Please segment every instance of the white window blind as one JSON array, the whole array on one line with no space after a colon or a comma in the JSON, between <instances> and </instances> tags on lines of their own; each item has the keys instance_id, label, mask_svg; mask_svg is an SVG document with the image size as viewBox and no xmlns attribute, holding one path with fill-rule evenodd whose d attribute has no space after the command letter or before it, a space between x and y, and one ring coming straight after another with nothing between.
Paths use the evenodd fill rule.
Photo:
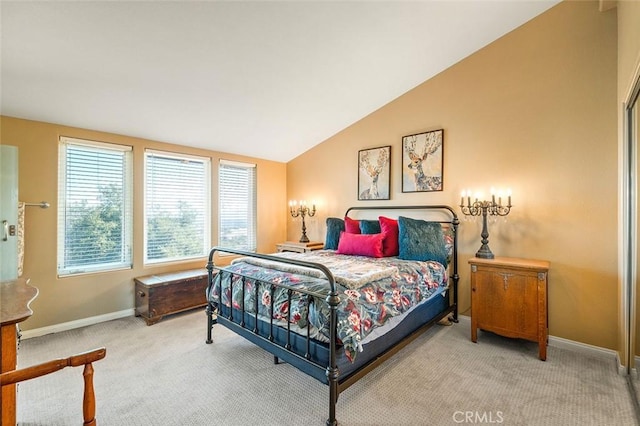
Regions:
<instances>
[{"instance_id":1,"label":"white window blind","mask_svg":"<svg viewBox=\"0 0 640 426\"><path fill-rule=\"evenodd\" d=\"M62 137L59 142L58 224L58 275L65 275L128 268L132 267L132 172L131 147Z\"/></svg>"},{"instance_id":2,"label":"white window blind","mask_svg":"<svg viewBox=\"0 0 640 426\"><path fill-rule=\"evenodd\" d=\"M257 246L256 231L256 165L220 160L219 169L219 246L249 251L256 251Z\"/></svg>"},{"instance_id":3,"label":"white window blind","mask_svg":"<svg viewBox=\"0 0 640 426\"><path fill-rule=\"evenodd\" d=\"M210 248L210 159L178 154L147 150L145 156L145 263L153 263L188 259L205 256Z\"/></svg>"}]
</instances>

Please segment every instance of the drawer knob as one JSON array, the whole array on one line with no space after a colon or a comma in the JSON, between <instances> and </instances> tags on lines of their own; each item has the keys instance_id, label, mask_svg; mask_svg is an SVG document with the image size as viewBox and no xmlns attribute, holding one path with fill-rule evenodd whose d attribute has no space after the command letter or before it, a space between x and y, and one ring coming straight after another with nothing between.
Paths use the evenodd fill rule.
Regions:
<instances>
[{"instance_id":1,"label":"drawer knob","mask_svg":"<svg viewBox=\"0 0 640 426\"><path fill-rule=\"evenodd\" d=\"M139 289L138 294L140 297L145 297L146 294L142 291L140 290Z\"/></svg>"}]
</instances>

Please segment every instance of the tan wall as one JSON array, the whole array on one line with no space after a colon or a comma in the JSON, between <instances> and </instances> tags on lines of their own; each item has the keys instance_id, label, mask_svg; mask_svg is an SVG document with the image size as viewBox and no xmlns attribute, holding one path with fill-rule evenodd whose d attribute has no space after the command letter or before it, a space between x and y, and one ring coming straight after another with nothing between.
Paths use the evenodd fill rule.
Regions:
<instances>
[{"instance_id":1,"label":"tan wall","mask_svg":"<svg viewBox=\"0 0 640 426\"><path fill-rule=\"evenodd\" d=\"M359 149L392 145L391 172L392 200L378 204L458 204L462 189L470 188L488 193L491 186L512 188L514 207L506 222L489 224L490 246L496 255L543 259L551 261L549 288L549 322L552 335L606 348L617 348L617 236L616 11L599 12L597 2L564 2L412 90L287 164L288 198L320 200L319 216L308 235L313 239L324 239L324 219L328 216L342 216L348 206L375 202L357 202L357 154ZM401 193L401 136L438 128L445 130L444 163L444 191L431 193ZM480 246L480 222L463 222L461 228L461 291L460 304L462 313L470 308L468 260ZM289 220L288 237L293 240L299 236L299 226Z\"/></svg>"},{"instance_id":2,"label":"tan wall","mask_svg":"<svg viewBox=\"0 0 640 426\"><path fill-rule=\"evenodd\" d=\"M636 1L625 1L618 1L618 88L621 101L624 101L633 83L632 77L640 62L640 2Z\"/></svg>"},{"instance_id":3,"label":"tan wall","mask_svg":"<svg viewBox=\"0 0 640 426\"><path fill-rule=\"evenodd\" d=\"M286 164L179 146L118 135L8 117L0 117L1 144L18 146L19 152L19 197L21 201L33 202L48 201L51 205L50 209L27 208L25 220L25 243L24 278L30 278L33 285L39 288L40 294L32 304L34 315L22 324L23 330L28 330L130 309L134 307L133 277L182 269L205 267L206 259L145 267L142 263L143 253L143 155L145 148L212 157L212 188L217 188L217 166L219 158L256 163L258 180L258 251L275 251L275 244L283 240L286 233ZM58 140L60 135L133 146L134 157L134 222L133 269L77 276L58 278L56 271L57 207L57 172ZM212 195L212 245L217 241L217 197L215 189Z\"/></svg>"}]
</instances>

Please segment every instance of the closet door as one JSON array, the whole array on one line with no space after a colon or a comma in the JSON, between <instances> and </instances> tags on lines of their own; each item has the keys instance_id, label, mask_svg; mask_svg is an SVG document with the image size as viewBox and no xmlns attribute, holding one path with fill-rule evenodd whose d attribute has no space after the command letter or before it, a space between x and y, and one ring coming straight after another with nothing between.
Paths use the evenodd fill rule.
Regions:
<instances>
[{"instance_id":1,"label":"closet door","mask_svg":"<svg viewBox=\"0 0 640 426\"><path fill-rule=\"evenodd\" d=\"M17 147L5 145L0 145L0 281L17 280L18 272L18 240L17 233L18 211L18 151Z\"/></svg>"}]
</instances>

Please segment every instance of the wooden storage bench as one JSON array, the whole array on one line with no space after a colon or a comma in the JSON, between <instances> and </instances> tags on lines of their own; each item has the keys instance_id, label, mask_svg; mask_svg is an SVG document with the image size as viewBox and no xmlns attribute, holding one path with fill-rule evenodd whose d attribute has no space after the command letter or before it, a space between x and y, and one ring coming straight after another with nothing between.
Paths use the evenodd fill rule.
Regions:
<instances>
[{"instance_id":1,"label":"wooden storage bench","mask_svg":"<svg viewBox=\"0 0 640 426\"><path fill-rule=\"evenodd\" d=\"M198 269L151 275L134 278L135 286L135 315L140 316L146 321L147 325L153 325L167 315L199 307L205 306L207 302L205 293L208 282L207 269Z\"/></svg>"}]
</instances>

